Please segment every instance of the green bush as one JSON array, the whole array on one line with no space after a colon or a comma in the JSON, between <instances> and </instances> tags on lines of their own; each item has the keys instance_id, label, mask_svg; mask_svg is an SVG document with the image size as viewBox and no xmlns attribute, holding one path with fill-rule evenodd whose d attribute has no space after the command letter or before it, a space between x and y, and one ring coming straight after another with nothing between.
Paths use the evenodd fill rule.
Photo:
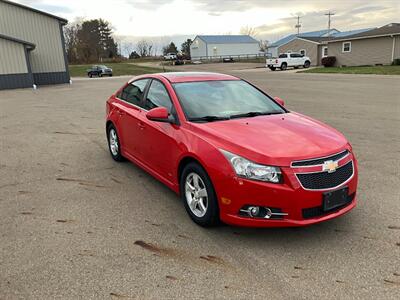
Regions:
<instances>
[{"instance_id":1,"label":"green bush","mask_svg":"<svg viewBox=\"0 0 400 300\"><path fill-rule=\"evenodd\" d=\"M322 57L321 64L325 67L332 67L334 66L336 61L336 57L332 56L328 56L323 58Z\"/></svg>"},{"instance_id":2,"label":"green bush","mask_svg":"<svg viewBox=\"0 0 400 300\"><path fill-rule=\"evenodd\" d=\"M393 60L392 65L400 65L400 58L397 58Z\"/></svg>"}]
</instances>

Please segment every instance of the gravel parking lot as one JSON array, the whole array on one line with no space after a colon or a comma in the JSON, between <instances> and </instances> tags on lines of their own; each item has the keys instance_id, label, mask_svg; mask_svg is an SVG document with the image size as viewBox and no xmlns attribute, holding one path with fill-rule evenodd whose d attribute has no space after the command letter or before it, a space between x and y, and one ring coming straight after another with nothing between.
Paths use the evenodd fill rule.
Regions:
<instances>
[{"instance_id":1,"label":"gravel parking lot","mask_svg":"<svg viewBox=\"0 0 400 300\"><path fill-rule=\"evenodd\" d=\"M225 226L209 229L198 227L188 217L178 197L156 180L131 163L118 164L111 159L106 144L104 124L105 99L128 78L80 79L69 85L0 92L0 299L163 299L187 298L314 299L397 299L400 292L400 130L400 77L389 76L296 74L289 72L269 72L264 69L239 68L234 64L207 65L206 69L225 72L242 77L266 90L269 94L283 98L288 108L322 120L343 132L352 143L360 164L359 200L357 208L348 214L337 219L310 227L285 229L254 229ZM184 69L205 69L204 65Z\"/></svg>"}]
</instances>

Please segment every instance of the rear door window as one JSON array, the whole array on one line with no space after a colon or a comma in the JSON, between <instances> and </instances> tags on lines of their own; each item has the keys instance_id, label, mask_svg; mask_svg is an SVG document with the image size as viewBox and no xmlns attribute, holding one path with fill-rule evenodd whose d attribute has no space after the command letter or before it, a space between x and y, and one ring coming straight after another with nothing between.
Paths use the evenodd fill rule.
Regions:
<instances>
[{"instance_id":1,"label":"rear door window","mask_svg":"<svg viewBox=\"0 0 400 300\"><path fill-rule=\"evenodd\" d=\"M149 110L150 110L157 107L163 107L167 108L169 112L171 112L172 104L171 100L167 91L165 87L161 82L157 80L153 80L150 86L147 96L147 98L144 103L144 109Z\"/></svg>"},{"instance_id":2,"label":"rear door window","mask_svg":"<svg viewBox=\"0 0 400 300\"><path fill-rule=\"evenodd\" d=\"M287 58L287 54L281 54L280 53L279 58Z\"/></svg>"},{"instance_id":3,"label":"rear door window","mask_svg":"<svg viewBox=\"0 0 400 300\"><path fill-rule=\"evenodd\" d=\"M146 86L149 81L149 79L141 79L143 80L138 80L133 82L129 84L123 89L118 97L120 99L137 106L141 107L141 102L143 98Z\"/></svg>"}]
</instances>

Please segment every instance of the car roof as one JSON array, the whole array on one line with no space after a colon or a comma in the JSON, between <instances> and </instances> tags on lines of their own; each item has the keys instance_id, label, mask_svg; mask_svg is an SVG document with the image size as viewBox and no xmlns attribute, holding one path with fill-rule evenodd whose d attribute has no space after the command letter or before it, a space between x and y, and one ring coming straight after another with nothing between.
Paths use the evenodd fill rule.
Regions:
<instances>
[{"instance_id":1,"label":"car roof","mask_svg":"<svg viewBox=\"0 0 400 300\"><path fill-rule=\"evenodd\" d=\"M240 80L240 79L234 76L224 74L207 72L166 72L168 73L164 73L154 74L154 75L163 77L170 81L172 83L194 82L199 81L206 81L229 80Z\"/></svg>"}]
</instances>

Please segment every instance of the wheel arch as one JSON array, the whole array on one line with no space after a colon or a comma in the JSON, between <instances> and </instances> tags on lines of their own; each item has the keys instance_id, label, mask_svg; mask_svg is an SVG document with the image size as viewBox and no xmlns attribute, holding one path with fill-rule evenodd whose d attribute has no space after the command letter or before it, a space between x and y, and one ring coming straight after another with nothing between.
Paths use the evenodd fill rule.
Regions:
<instances>
[{"instance_id":1,"label":"wheel arch","mask_svg":"<svg viewBox=\"0 0 400 300\"><path fill-rule=\"evenodd\" d=\"M106 133L108 133L108 130L111 125L115 127L114 123L110 120L107 120L106 125Z\"/></svg>"},{"instance_id":2,"label":"wheel arch","mask_svg":"<svg viewBox=\"0 0 400 300\"><path fill-rule=\"evenodd\" d=\"M197 163L199 165L204 169L206 173L208 173L204 165L204 164L201 163L200 160L191 155L186 155L180 159L178 166L177 175L177 181L179 186L180 184L182 173L186 165L193 162L193 163Z\"/></svg>"}]
</instances>

